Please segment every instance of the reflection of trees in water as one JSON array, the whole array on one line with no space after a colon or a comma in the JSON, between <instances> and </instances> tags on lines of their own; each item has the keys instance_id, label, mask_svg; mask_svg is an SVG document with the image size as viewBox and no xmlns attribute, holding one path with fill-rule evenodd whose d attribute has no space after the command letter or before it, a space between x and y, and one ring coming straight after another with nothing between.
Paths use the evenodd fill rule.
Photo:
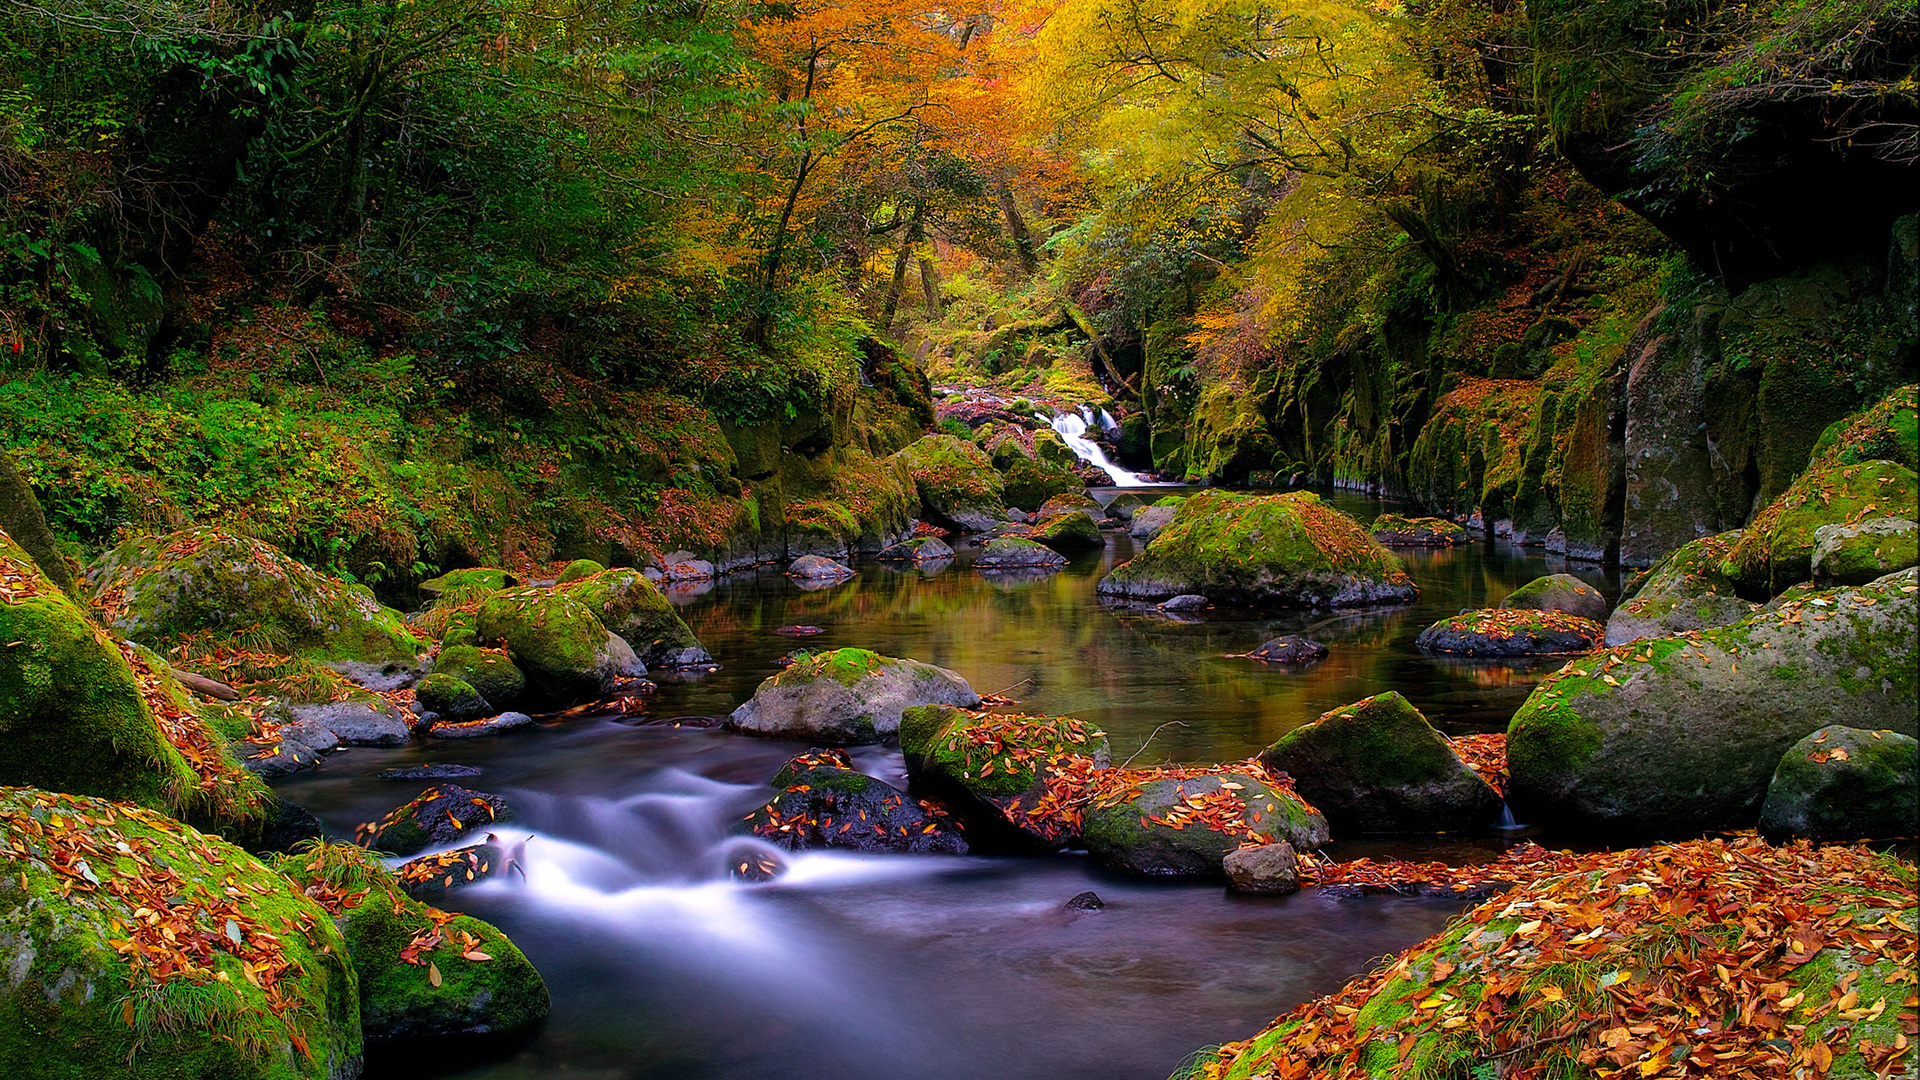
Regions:
<instances>
[{"instance_id":1,"label":"reflection of trees in water","mask_svg":"<svg viewBox=\"0 0 1920 1080\"><path fill-rule=\"evenodd\" d=\"M1485 688L1523 687L1529 691L1568 660L1567 656L1531 658L1493 658L1478 660L1469 657L1447 656L1431 656L1428 661L1435 669L1451 677L1468 680L1477 686Z\"/></svg>"}]
</instances>

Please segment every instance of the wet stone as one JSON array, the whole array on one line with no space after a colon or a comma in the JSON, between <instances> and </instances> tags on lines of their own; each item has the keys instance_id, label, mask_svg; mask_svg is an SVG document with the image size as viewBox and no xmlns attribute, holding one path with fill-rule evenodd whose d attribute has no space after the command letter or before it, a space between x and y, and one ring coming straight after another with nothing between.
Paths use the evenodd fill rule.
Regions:
<instances>
[{"instance_id":1,"label":"wet stone","mask_svg":"<svg viewBox=\"0 0 1920 1080\"><path fill-rule=\"evenodd\" d=\"M1074 911L1096 911L1104 909L1105 903L1094 891L1088 890L1080 893L1068 900L1063 906L1065 910Z\"/></svg>"}]
</instances>

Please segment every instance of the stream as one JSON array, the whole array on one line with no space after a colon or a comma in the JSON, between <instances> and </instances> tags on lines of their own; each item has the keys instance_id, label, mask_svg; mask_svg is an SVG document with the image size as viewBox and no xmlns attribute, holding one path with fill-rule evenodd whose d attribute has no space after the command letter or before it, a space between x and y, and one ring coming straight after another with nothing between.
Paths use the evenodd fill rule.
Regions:
<instances>
[{"instance_id":1,"label":"stream","mask_svg":"<svg viewBox=\"0 0 1920 1080\"><path fill-rule=\"evenodd\" d=\"M1571 571L1615 595L1618 583L1597 570L1495 540L1452 549L1402 552L1423 593L1416 605L1349 613L1217 613L1188 621L1101 603L1094 583L1134 549L1124 532L1047 579L990 581L971 569L971 546L945 567L924 572L862 561L849 584L804 592L773 567L675 593L685 618L723 667L703 677L664 681L644 717L549 720L539 728L472 742L351 750L277 786L343 837L418 793L427 784L376 779L379 769L432 762L476 765L483 775L455 782L505 796L517 814L503 838L530 836L526 882L491 881L451 895L442 903L498 924L543 972L554 1010L541 1032L505 1056L474 1064L447 1057L371 1063L369 1076L727 1080L1163 1080L1197 1047L1250 1036L1274 1017L1440 929L1463 904L1440 898L1238 898L1217 884L1172 884L1107 875L1080 853L1021 858L800 854L777 881L745 885L724 876L726 829L773 794L764 783L801 745L715 731L693 718L726 716L792 650L859 646L955 668L981 692L1004 690L1024 712L1077 715L1109 733L1117 762L1211 762L1244 758L1329 708L1396 688L1448 734L1500 730L1534 684L1561 661L1451 661L1418 654L1412 638L1437 618L1493 603L1535 575ZM1496 837L1444 837L1337 844L1331 853L1469 861L1493 856ZM1306 632L1330 646L1330 658L1301 672L1234 657L1279 634ZM861 770L905 787L899 751L874 746L853 751ZM1366 522L1388 504L1332 492L1328 501ZM1085 889L1099 893L1104 910L1075 913L1063 904ZM797 640L772 631L795 623L825 631Z\"/></svg>"}]
</instances>

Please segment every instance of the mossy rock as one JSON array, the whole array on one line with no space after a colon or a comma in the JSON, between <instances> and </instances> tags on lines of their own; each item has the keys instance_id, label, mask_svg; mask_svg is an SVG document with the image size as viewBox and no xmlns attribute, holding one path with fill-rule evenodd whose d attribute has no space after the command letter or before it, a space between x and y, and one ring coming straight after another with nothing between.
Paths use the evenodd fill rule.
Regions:
<instances>
[{"instance_id":1,"label":"mossy rock","mask_svg":"<svg viewBox=\"0 0 1920 1080\"><path fill-rule=\"evenodd\" d=\"M1018 537L1000 537L988 543L973 563L974 569L988 572L1006 570L1046 570L1057 569L1066 565L1067 559L1057 551L1029 539Z\"/></svg>"},{"instance_id":2,"label":"mossy rock","mask_svg":"<svg viewBox=\"0 0 1920 1080\"><path fill-rule=\"evenodd\" d=\"M498 795L473 791L452 783L426 788L422 793L394 810L372 826L370 845L374 850L400 856L412 855L429 847L443 846L485 831L496 823L512 821L511 807Z\"/></svg>"},{"instance_id":3,"label":"mossy rock","mask_svg":"<svg viewBox=\"0 0 1920 1080\"><path fill-rule=\"evenodd\" d=\"M77 595L77 583L48 526L41 506L31 487L16 468L10 455L0 449L0 530L27 554L41 572L61 591L70 595Z\"/></svg>"},{"instance_id":4,"label":"mossy rock","mask_svg":"<svg viewBox=\"0 0 1920 1080\"><path fill-rule=\"evenodd\" d=\"M952 548L937 537L918 537L885 548L874 557L882 561L920 563L951 559L955 554Z\"/></svg>"},{"instance_id":5,"label":"mossy rock","mask_svg":"<svg viewBox=\"0 0 1920 1080\"><path fill-rule=\"evenodd\" d=\"M1920 740L1897 732L1829 725L1799 740L1783 754L1769 784L1758 824L1763 835L1776 842L1799 838L1828 842L1912 835L1920 814Z\"/></svg>"},{"instance_id":6,"label":"mossy rock","mask_svg":"<svg viewBox=\"0 0 1920 1080\"><path fill-rule=\"evenodd\" d=\"M1157 600L1192 592L1218 603L1331 608L1412 601L1419 593L1398 557L1373 541L1354 519L1324 504L1315 494L1302 492L1260 496L1208 491L1179 503L1174 518L1143 552L1113 570L1096 588L1101 595ZM1147 511L1135 515L1136 524Z\"/></svg>"},{"instance_id":7,"label":"mossy rock","mask_svg":"<svg viewBox=\"0 0 1920 1080\"><path fill-rule=\"evenodd\" d=\"M1129 536L1144 541L1150 541L1174 520L1178 510L1174 507L1157 504L1137 509L1129 520Z\"/></svg>"},{"instance_id":8,"label":"mossy rock","mask_svg":"<svg viewBox=\"0 0 1920 1080\"><path fill-rule=\"evenodd\" d=\"M1813 578L1817 581L1834 585L1861 585L1892 572L1920 564L1920 525L1910 519L1883 517L1863 521L1856 524L1826 525L1815 530L1815 547L1811 557Z\"/></svg>"},{"instance_id":9,"label":"mossy rock","mask_svg":"<svg viewBox=\"0 0 1920 1080\"><path fill-rule=\"evenodd\" d=\"M518 699L525 687L525 676L508 657L497 652L490 652L471 645L442 647L434 662L434 672L451 676L471 686L492 705L502 708Z\"/></svg>"},{"instance_id":10,"label":"mossy rock","mask_svg":"<svg viewBox=\"0 0 1920 1080\"><path fill-rule=\"evenodd\" d=\"M1606 627L1596 621L1556 611L1482 609L1440 620L1421 632L1414 643L1421 651L1483 657L1515 657L1585 653L1602 646Z\"/></svg>"},{"instance_id":11,"label":"mossy rock","mask_svg":"<svg viewBox=\"0 0 1920 1080\"><path fill-rule=\"evenodd\" d=\"M903 710L920 705L942 704L976 707L980 699L961 676L947 669L911 660L886 657L864 649L846 648L807 656L759 684L752 699L735 710L728 720L729 727L752 734L801 739L832 745L876 743L897 733Z\"/></svg>"},{"instance_id":12,"label":"mossy rock","mask_svg":"<svg viewBox=\"0 0 1920 1080\"><path fill-rule=\"evenodd\" d=\"M1756 612L1759 606L1738 596L1733 582L1724 573L1725 560L1744 534L1740 529L1690 541L1664 558L1630 584L1617 607L1608 618L1606 640L1609 646L1647 637L1657 637L1727 625L1744 620Z\"/></svg>"},{"instance_id":13,"label":"mossy rock","mask_svg":"<svg viewBox=\"0 0 1920 1080\"><path fill-rule=\"evenodd\" d=\"M1816 442L1809 456L1810 463L1851 465L1877 460L1890 460L1920 472L1920 386L1910 384L1893 391L1880 401L1857 416L1838 421L1828 427Z\"/></svg>"},{"instance_id":14,"label":"mossy rock","mask_svg":"<svg viewBox=\"0 0 1920 1080\"><path fill-rule=\"evenodd\" d=\"M471 600L520 584L519 579L507 571L497 568L481 567L450 571L437 577L422 582L418 587L421 594L430 601L449 599L456 601Z\"/></svg>"},{"instance_id":15,"label":"mossy rock","mask_svg":"<svg viewBox=\"0 0 1920 1080\"><path fill-rule=\"evenodd\" d=\"M581 601L596 613L604 627L626 641L643 664L650 667L680 668L711 664L712 658L670 602L644 574L630 569L605 570L558 586L555 591Z\"/></svg>"},{"instance_id":16,"label":"mossy rock","mask_svg":"<svg viewBox=\"0 0 1920 1080\"><path fill-rule=\"evenodd\" d=\"M0 607L0 635L13 646L0 649L0 784L23 785L137 804L206 826L245 831L263 821L272 800L268 791L229 754L226 738L200 718L198 706L174 680L166 663L148 650L111 639L42 574L28 554L0 532L0 587L7 595Z\"/></svg>"},{"instance_id":17,"label":"mossy rock","mask_svg":"<svg viewBox=\"0 0 1920 1080\"><path fill-rule=\"evenodd\" d=\"M1466 831L1485 827L1497 819L1503 804L1499 794L1457 756L1448 740L1402 695L1388 691L1330 711L1285 735L1259 755L1263 765L1292 777L1296 791L1324 815L1335 835Z\"/></svg>"},{"instance_id":18,"label":"mossy rock","mask_svg":"<svg viewBox=\"0 0 1920 1080\"><path fill-rule=\"evenodd\" d=\"M1117 798L1096 799L1084 814L1083 837L1090 855L1104 866L1140 875L1225 878L1224 857L1241 846L1288 842L1297 850L1319 848L1330 839L1326 820L1287 790L1271 788L1251 773L1227 769L1195 777L1152 780ZM1223 796L1239 801L1246 835L1224 831L1199 820L1170 825L1168 813L1191 800Z\"/></svg>"},{"instance_id":19,"label":"mossy rock","mask_svg":"<svg viewBox=\"0 0 1920 1080\"><path fill-rule=\"evenodd\" d=\"M340 926L358 982L362 1028L368 1043L450 1037L512 1036L537 1026L550 1011L549 994L540 975L512 941L491 924L462 914L451 917L409 896L395 873L361 849L343 844L319 845L278 860L275 867L298 886L337 899L335 921ZM411 961L402 958L417 937L432 934L432 947L413 951Z\"/></svg>"},{"instance_id":20,"label":"mossy rock","mask_svg":"<svg viewBox=\"0 0 1920 1080\"><path fill-rule=\"evenodd\" d=\"M1069 496L1084 493L1086 489L1084 482L1069 468L1022 455L1008 461L1004 468L1003 497L1008 506L1024 508L1043 506L1049 499L1064 495Z\"/></svg>"},{"instance_id":21,"label":"mossy rock","mask_svg":"<svg viewBox=\"0 0 1920 1080\"><path fill-rule=\"evenodd\" d=\"M1911 951L1848 949L1839 937L1901 934L1912 918L1913 866L1860 847L1776 847L1748 838L1597 852L1534 871L1513 890L1470 909L1442 932L1385 960L1332 995L1305 1003L1249 1039L1200 1052L1178 1080L1250 1080L1284 1074L1357 1077L1590 1076L1599 1067L1630 1076L1638 1064L1711 1054L1713 1065L1686 1075L1718 1076L1717 1066L1733 1060L1752 1061L1755 1076L1790 1076L1793 1061L1813 1059L1815 1045L1830 1047L1827 1077L1866 1080L1878 1074L1863 1051L1895 1045L1911 1018ZM1802 930L1793 921L1808 909L1827 911L1838 938ZM1843 1016L1830 1005L1851 990L1862 1012ZM1594 934L1594 900L1605 897L1604 934ZM1811 958L1786 946L1795 937L1813 941ZM1708 1028L1697 1018L1722 1011L1725 1018ZM1731 993L1711 976L1730 969ZM1717 970L1704 942L1725 959ZM1674 881L1642 891L1636 883Z\"/></svg>"},{"instance_id":22,"label":"mossy rock","mask_svg":"<svg viewBox=\"0 0 1920 1080\"><path fill-rule=\"evenodd\" d=\"M1610 607L1603 593L1596 587L1568 574L1562 573L1535 578L1516 589L1497 605L1503 609L1563 612L1596 621L1606 621Z\"/></svg>"},{"instance_id":23,"label":"mossy rock","mask_svg":"<svg viewBox=\"0 0 1920 1080\"><path fill-rule=\"evenodd\" d=\"M1397 514L1385 513L1378 516L1368 530L1373 539L1384 546L1441 547L1469 543L1473 537L1464 526L1435 517L1419 517L1409 518Z\"/></svg>"},{"instance_id":24,"label":"mossy rock","mask_svg":"<svg viewBox=\"0 0 1920 1080\"><path fill-rule=\"evenodd\" d=\"M1912 469L1895 461L1877 460L1854 464L1834 463L1811 467L1778 499L1758 514L1725 560L1724 572L1747 598L1762 600L1811 577L1816 535L1821 526L1854 524L1869 519L1913 510L1920 495L1920 476Z\"/></svg>"},{"instance_id":25,"label":"mossy rock","mask_svg":"<svg viewBox=\"0 0 1920 1080\"><path fill-rule=\"evenodd\" d=\"M1063 552L1096 550L1104 546L1104 539L1095 516L1084 510L1074 510L1055 514L1039 521L1028 540Z\"/></svg>"},{"instance_id":26,"label":"mossy rock","mask_svg":"<svg viewBox=\"0 0 1920 1080\"><path fill-rule=\"evenodd\" d=\"M346 943L325 910L243 850L148 809L86 797L7 787L0 790L0 842L16 851L0 884L0 948L11 974L0 994L0 1066L16 1076L56 1080L346 1080L360 1073L362 1043L360 1008ZM185 960L162 977L132 966L115 944L130 936L149 956ZM134 914L142 908L162 913L158 924Z\"/></svg>"},{"instance_id":27,"label":"mossy rock","mask_svg":"<svg viewBox=\"0 0 1920 1080\"><path fill-rule=\"evenodd\" d=\"M943 817L932 814L908 793L854 770L843 752L815 749L788 762L775 777L774 786L782 790L735 828L736 832L750 834L790 851L832 848L868 852L966 854L970 847L959 831Z\"/></svg>"},{"instance_id":28,"label":"mossy rock","mask_svg":"<svg viewBox=\"0 0 1920 1080\"><path fill-rule=\"evenodd\" d=\"M1521 820L1611 835L1689 836L1705 830L1753 827L1770 779L1789 745L1824 726L1838 724L1916 734L1920 676L1916 673L1920 571L1911 569L1858 588L1814 592L1733 625L1672 637L1636 641L1572 662L1540 684L1516 713L1508 730L1509 800Z\"/></svg>"},{"instance_id":29,"label":"mossy rock","mask_svg":"<svg viewBox=\"0 0 1920 1080\"><path fill-rule=\"evenodd\" d=\"M900 746L913 788L954 809L964 822L976 850L1048 851L1078 844L1079 834L1062 815L1044 813L1043 799L1049 777L1079 768L1106 769L1112 760L1106 734L1072 717L1005 716L934 705L905 709L899 731Z\"/></svg>"},{"instance_id":30,"label":"mossy rock","mask_svg":"<svg viewBox=\"0 0 1920 1080\"><path fill-rule=\"evenodd\" d=\"M1037 428L1032 435L1035 454L1041 461L1054 466L1070 470L1079 465L1079 458L1058 434L1050 428Z\"/></svg>"},{"instance_id":31,"label":"mossy rock","mask_svg":"<svg viewBox=\"0 0 1920 1080\"><path fill-rule=\"evenodd\" d=\"M526 675L528 696L547 703L561 703L605 697L624 680L644 675L646 670L625 640L606 630L593 607L574 591L524 587L500 592L482 603L475 624L482 644L504 646L513 662Z\"/></svg>"},{"instance_id":32,"label":"mossy rock","mask_svg":"<svg viewBox=\"0 0 1920 1080\"><path fill-rule=\"evenodd\" d=\"M1083 492L1050 497L1036 510L1036 516L1042 519L1057 515L1080 511L1085 511L1097 519L1104 516L1104 511L1099 502Z\"/></svg>"},{"instance_id":33,"label":"mossy rock","mask_svg":"<svg viewBox=\"0 0 1920 1080\"><path fill-rule=\"evenodd\" d=\"M350 586L311 569L268 544L208 527L195 527L164 536L131 538L108 552L88 570L91 601L120 635L156 648L171 646L201 632L232 637L257 649L296 653L320 659L377 663L411 663L429 646L394 610L382 607L364 587Z\"/></svg>"},{"instance_id":34,"label":"mossy rock","mask_svg":"<svg viewBox=\"0 0 1920 1080\"><path fill-rule=\"evenodd\" d=\"M488 700L471 684L451 674L436 671L422 679L415 688L416 699L421 707L448 720L460 722L476 719L490 714L494 709Z\"/></svg>"},{"instance_id":35,"label":"mossy rock","mask_svg":"<svg viewBox=\"0 0 1920 1080\"><path fill-rule=\"evenodd\" d=\"M990 529L1002 519L1006 505L1002 478L987 455L977 445L950 435L930 435L899 451L892 459L904 464L916 486L925 516L939 524L969 532L981 532Z\"/></svg>"},{"instance_id":36,"label":"mossy rock","mask_svg":"<svg viewBox=\"0 0 1920 1080\"><path fill-rule=\"evenodd\" d=\"M566 584L605 572L607 568L593 559L581 558L569 562L561 571L555 580L559 584Z\"/></svg>"}]
</instances>

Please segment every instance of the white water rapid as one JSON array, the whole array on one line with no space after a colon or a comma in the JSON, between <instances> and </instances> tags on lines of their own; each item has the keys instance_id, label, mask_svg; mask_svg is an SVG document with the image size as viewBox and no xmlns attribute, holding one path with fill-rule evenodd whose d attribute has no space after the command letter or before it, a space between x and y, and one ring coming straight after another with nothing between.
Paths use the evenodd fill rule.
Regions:
<instances>
[{"instance_id":1,"label":"white water rapid","mask_svg":"<svg viewBox=\"0 0 1920 1080\"><path fill-rule=\"evenodd\" d=\"M1102 448L1086 436L1090 423L1095 421L1095 413L1085 406L1078 412L1069 412L1051 417L1036 414L1036 418L1048 423L1067 445L1079 458L1104 471L1112 478L1114 486L1123 488L1149 486L1151 482L1141 480L1137 475L1114 464L1107 458ZM1115 427L1110 416L1103 410L1097 415L1110 431Z\"/></svg>"}]
</instances>

